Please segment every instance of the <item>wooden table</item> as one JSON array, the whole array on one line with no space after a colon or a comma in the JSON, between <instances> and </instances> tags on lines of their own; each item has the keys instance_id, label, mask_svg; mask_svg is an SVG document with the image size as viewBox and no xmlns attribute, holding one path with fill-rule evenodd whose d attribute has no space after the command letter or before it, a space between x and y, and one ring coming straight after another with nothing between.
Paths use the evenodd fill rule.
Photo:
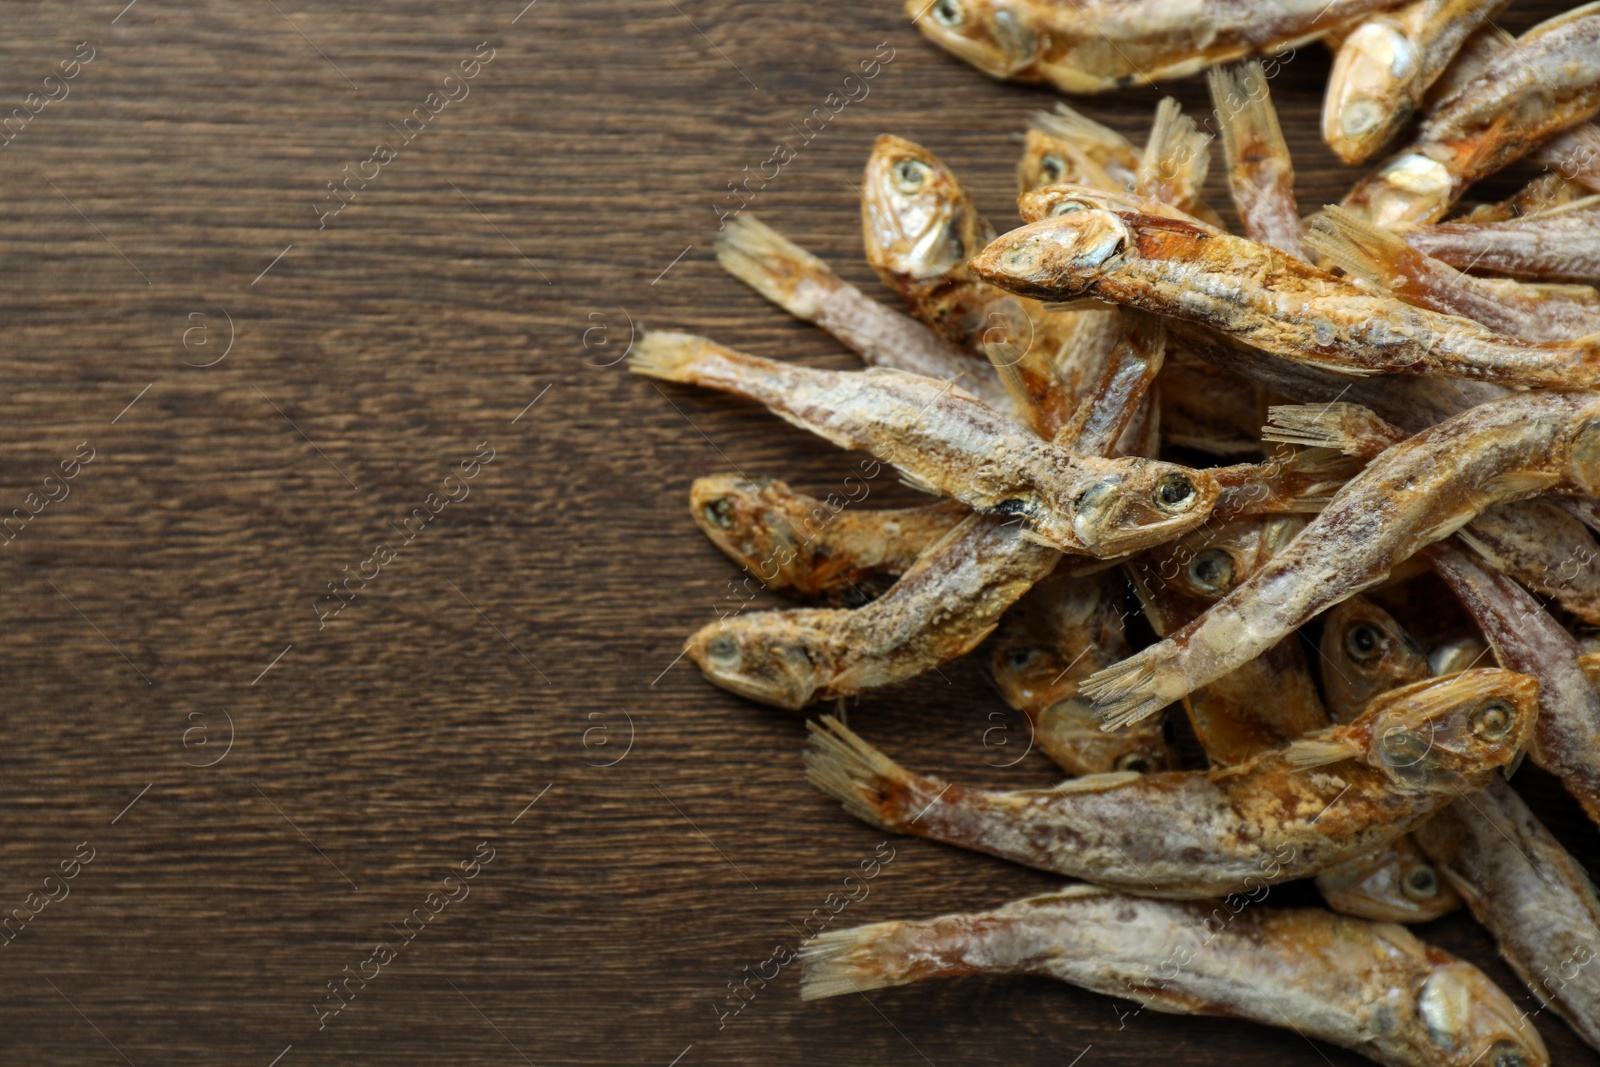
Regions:
<instances>
[{"instance_id":1,"label":"wooden table","mask_svg":"<svg viewBox=\"0 0 1600 1067\"><path fill-rule=\"evenodd\" d=\"M5 329L0 344L0 490L5 744L0 764L0 905L44 907L4 943L0 1062L22 1064L895 1064L1359 1063L1286 1030L1146 1014L1119 1022L1120 1003L1041 980L966 980L802 1005L792 965L734 1015L730 985L760 966L883 840L802 781L803 720L713 690L678 653L684 636L726 610L735 571L693 528L684 501L693 476L735 468L826 493L855 462L745 404L630 377L617 361L642 325L699 330L758 354L850 366L836 346L720 273L710 246L730 186L788 142L797 150L749 207L885 299L859 255L856 179L873 137L888 130L925 142L961 171L992 218L1008 219L1019 130L1050 93L990 82L922 41L892 3L773 4L747 0L336 4L115 1L82 5L6 4L1 112L14 111L0 159ZM1052 774L1037 753L1004 770L1024 735L971 658L851 708L853 722L913 766L971 781L1047 783ZM918 840L894 839L891 861L835 926L994 904L1057 884L1041 874ZM1315 136L1326 54L1309 47L1273 83L1308 207L1336 199L1350 179ZM1484 935L1459 914L1423 931L1522 993ZM1594 856L1595 833L1549 782L1524 772L1541 811L1579 854ZM1094 116L1141 138L1159 93L1144 90L1082 102ZM802 140L803 121L872 56L891 56L858 99ZM1598 1062L1547 1014L1538 1023L1561 1064ZM1204 114L1204 86L1192 78L1171 91ZM1531 5L1506 17L1515 30L1555 8ZM915 499L880 477L874 504ZM1272 901L1311 901L1304 887L1282 887Z\"/></svg>"}]
</instances>

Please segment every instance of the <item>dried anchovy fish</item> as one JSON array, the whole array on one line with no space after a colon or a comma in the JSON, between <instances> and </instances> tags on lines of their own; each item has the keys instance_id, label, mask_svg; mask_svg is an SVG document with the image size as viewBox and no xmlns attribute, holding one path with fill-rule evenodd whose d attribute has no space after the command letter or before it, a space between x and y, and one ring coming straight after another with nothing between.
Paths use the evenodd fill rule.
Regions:
<instances>
[{"instance_id":1,"label":"dried anchovy fish","mask_svg":"<svg viewBox=\"0 0 1600 1067\"><path fill-rule=\"evenodd\" d=\"M1067 781L1054 788L997 792L948 783L909 772L831 718L812 724L806 776L858 818L882 829L943 841L1063 875L1152 896L1190 898L1227 894L1250 886L1305 877L1381 846L1410 829L1459 792L1476 787L1516 758L1535 728L1537 683L1507 670L1475 670L1379 695L1354 722L1314 733L1285 748L1270 750L1240 765L1216 771L1094 775ZM1274 872L1262 871L1262 857L1269 849L1279 861Z\"/></svg>"},{"instance_id":2,"label":"dried anchovy fish","mask_svg":"<svg viewBox=\"0 0 1600 1067\"><path fill-rule=\"evenodd\" d=\"M1301 222L1294 190L1293 164L1267 89L1267 76L1259 59L1232 67L1213 67L1207 75L1215 111L1221 123L1231 196L1249 238L1299 258L1306 259L1302 243Z\"/></svg>"}]
</instances>

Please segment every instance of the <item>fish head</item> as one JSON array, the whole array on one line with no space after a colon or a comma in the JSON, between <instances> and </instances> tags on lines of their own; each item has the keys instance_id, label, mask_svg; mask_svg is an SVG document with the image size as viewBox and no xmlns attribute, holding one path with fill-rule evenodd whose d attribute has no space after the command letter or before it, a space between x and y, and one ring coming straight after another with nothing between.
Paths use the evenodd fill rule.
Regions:
<instances>
[{"instance_id":1,"label":"fish head","mask_svg":"<svg viewBox=\"0 0 1600 1067\"><path fill-rule=\"evenodd\" d=\"M1038 713L1035 729L1037 743L1045 754L1068 772L1078 776L1101 773L1122 772L1149 773L1177 768L1177 753L1165 736L1161 718L1156 718L1109 731L1105 730L1099 711L1088 699L1073 694L1050 704Z\"/></svg>"},{"instance_id":2,"label":"fish head","mask_svg":"<svg viewBox=\"0 0 1600 1067\"><path fill-rule=\"evenodd\" d=\"M1081 188L1104 189L1119 188L1121 183L1100 164L1075 144L1031 128L1026 134L1024 151L1018 165L1018 177L1024 200L1033 192L1045 187L1066 184ZM1024 213L1024 218L1033 222L1033 217Z\"/></svg>"},{"instance_id":3,"label":"fish head","mask_svg":"<svg viewBox=\"0 0 1600 1067\"><path fill-rule=\"evenodd\" d=\"M1330 907L1341 913L1378 921L1411 923L1431 921L1461 906L1462 900L1436 867L1405 837L1384 848L1326 870L1317 879L1318 890Z\"/></svg>"},{"instance_id":4,"label":"fish head","mask_svg":"<svg viewBox=\"0 0 1600 1067\"><path fill-rule=\"evenodd\" d=\"M786 487L770 479L752 480L739 475L725 474L696 479L690 489L690 506L694 521L717 547L732 558L774 563L797 542L793 528L773 505L771 490L786 494Z\"/></svg>"},{"instance_id":5,"label":"fish head","mask_svg":"<svg viewBox=\"0 0 1600 1067\"><path fill-rule=\"evenodd\" d=\"M918 280L939 277L961 267L982 245L989 235L971 200L951 170L926 149L899 136L880 135L866 166L862 196L863 232L868 261L883 276Z\"/></svg>"},{"instance_id":6,"label":"fish head","mask_svg":"<svg viewBox=\"0 0 1600 1067\"><path fill-rule=\"evenodd\" d=\"M1038 59L1041 46L1048 38L1041 32L1032 13L1032 5L1021 0L906 0L904 10L919 30L936 44L989 75L999 78L1010 78L1027 71Z\"/></svg>"},{"instance_id":7,"label":"fish head","mask_svg":"<svg viewBox=\"0 0 1600 1067\"><path fill-rule=\"evenodd\" d=\"M1045 300L1071 299L1085 294L1102 276L1117 268L1126 249L1137 244L1137 236L1130 224L1114 211L1088 207L1034 222L1000 236L971 261L970 266L983 279L1017 294Z\"/></svg>"},{"instance_id":8,"label":"fish head","mask_svg":"<svg viewBox=\"0 0 1600 1067\"><path fill-rule=\"evenodd\" d=\"M1427 657L1414 639L1389 613L1365 598L1357 596L1345 600L1325 615L1320 647L1322 655L1324 690L1330 715L1338 722L1349 722L1379 693L1423 680L1433 675Z\"/></svg>"},{"instance_id":9,"label":"fish head","mask_svg":"<svg viewBox=\"0 0 1600 1067\"><path fill-rule=\"evenodd\" d=\"M1467 962L1446 957L1424 982L1417 996L1417 1012L1430 1043L1428 1061L1459 1067L1549 1067L1550 1056L1539 1034L1503 991L1489 977Z\"/></svg>"},{"instance_id":10,"label":"fish head","mask_svg":"<svg viewBox=\"0 0 1600 1067\"><path fill-rule=\"evenodd\" d=\"M1041 185L1023 192L1018 199L1019 214L1028 223L1090 210L1151 215L1175 219L1208 229L1214 228L1177 208L1133 192L1106 188L1076 179L1068 179L1057 183Z\"/></svg>"},{"instance_id":11,"label":"fish head","mask_svg":"<svg viewBox=\"0 0 1600 1067\"><path fill-rule=\"evenodd\" d=\"M1497 668L1469 670L1443 678L1429 679L1376 695L1351 726L1343 728L1365 749L1367 762L1386 773L1390 779L1409 788L1456 792L1481 785L1488 770L1512 766L1532 737L1537 715L1538 683L1533 677Z\"/></svg>"},{"instance_id":12,"label":"fish head","mask_svg":"<svg viewBox=\"0 0 1600 1067\"><path fill-rule=\"evenodd\" d=\"M1416 73L1420 62L1419 47L1392 23L1380 18L1361 23L1341 44L1329 76L1324 111L1324 139L1346 164L1359 164L1371 156L1411 114L1405 96L1405 86Z\"/></svg>"},{"instance_id":13,"label":"fish head","mask_svg":"<svg viewBox=\"0 0 1600 1067\"><path fill-rule=\"evenodd\" d=\"M1102 461L1098 475L1084 480L1070 504L1074 534L1093 556L1109 558L1147 549L1188 533L1207 519L1220 497L1221 487L1213 474L1156 460L1124 459Z\"/></svg>"},{"instance_id":14,"label":"fish head","mask_svg":"<svg viewBox=\"0 0 1600 1067\"><path fill-rule=\"evenodd\" d=\"M1388 161L1372 179L1366 197L1366 212L1371 222L1381 228L1430 223L1441 215L1451 202L1455 181L1445 164L1419 152L1408 152Z\"/></svg>"},{"instance_id":15,"label":"fish head","mask_svg":"<svg viewBox=\"0 0 1600 1067\"><path fill-rule=\"evenodd\" d=\"M1434 676L1443 676L1467 670L1483 661L1492 651L1487 642L1479 634L1466 634L1442 641L1431 648L1427 658L1429 669Z\"/></svg>"},{"instance_id":16,"label":"fish head","mask_svg":"<svg viewBox=\"0 0 1600 1067\"><path fill-rule=\"evenodd\" d=\"M1234 520L1217 525L1209 524L1168 545L1163 546L1149 556L1150 569L1177 593L1207 603L1218 601L1249 578L1305 525L1305 519L1297 515Z\"/></svg>"},{"instance_id":17,"label":"fish head","mask_svg":"<svg viewBox=\"0 0 1600 1067\"><path fill-rule=\"evenodd\" d=\"M795 612L757 612L709 624L689 638L684 652L698 665L708 680L717 686L756 701L797 711L810 701L821 681L814 657L815 642L811 641L807 625L794 619Z\"/></svg>"}]
</instances>

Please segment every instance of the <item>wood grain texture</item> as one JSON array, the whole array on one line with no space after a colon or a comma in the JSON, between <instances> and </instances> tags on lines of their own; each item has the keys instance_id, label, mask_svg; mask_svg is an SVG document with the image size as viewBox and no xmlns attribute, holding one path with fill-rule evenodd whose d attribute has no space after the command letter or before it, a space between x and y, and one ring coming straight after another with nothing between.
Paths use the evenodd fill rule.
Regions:
<instances>
[{"instance_id":1,"label":"wood grain texture","mask_svg":"<svg viewBox=\"0 0 1600 1067\"><path fill-rule=\"evenodd\" d=\"M0 906L18 908L85 841L95 857L0 953L0 1063L207 1064L1062 1064L1196 1063L1362 1063L1282 1030L1145 1013L1121 1024L1115 1002L1041 980L958 981L802 1006L793 966L729 1019L729 984L769 957L884 836L854 822L801 779L802 721L715 691L677 657L682 637L710 619L734 574L685 514L690 479L732 467L826 493L854 463L745 404L634 379L613 363L641 324L697 330L755 353L850 366L832 342L768 307L714 266L715 205L884 41L894 60L760 192L752 209L886 300L860 259L855 182L873 137L888 130L925 142L960 170L995 221L1008 220L1018 133L1048 92L993 83L922 42L891 2L794 5L742 0L497 0L483 5L114 1L2 5L0 116L19 106L85 40L95 57L1 149L0 515L12 514L85 442L94 453L61 499L0 540L3 585ZM1001 705L973 659L859 703L851 721L913 766L978 782L1049 782L1042 759L984 745ZM1052 886L1050 877L909 838L840 925L994 904ZM1315 135L1326 54L1306 48L1273 84L1309 207L1337 199L1350 180ZM482 442L495 457L333 620L318 621L327 586L359 568ZM483 841L494 857L413 942L395 929ZM1596 834L1545 778L1523 772L1538 809L1580 856L1593 857ZM1472 958L1527 1000L1471 921L1455 915L1422 935ZM405 121L483 41L494 56L407 142ZM1095 116L1141 139L1159 91L1081 102ZM336 1017L328 989L383 941L403 946ZM334 218L328 184L358 170L381 142L396 150ZM1561 1064L1598 1062L1548 1013L1537 1021ZM1202 82L1171 87L1188 108L1205 110ZM1556 9L1530 4L1507 18L1515 30ZM913 499L880 477L874 503Z\"/></svg>"}]
</instances>

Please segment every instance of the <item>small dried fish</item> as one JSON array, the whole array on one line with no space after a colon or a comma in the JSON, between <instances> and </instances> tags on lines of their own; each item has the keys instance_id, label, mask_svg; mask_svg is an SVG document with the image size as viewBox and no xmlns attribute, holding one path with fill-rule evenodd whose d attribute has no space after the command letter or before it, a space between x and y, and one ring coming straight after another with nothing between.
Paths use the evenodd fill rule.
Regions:
<instances>
[{"instance_id":1,"label":"small dried fish","mask_svg":"<svg viewBox=\"0 0 1600 1067\"><path fill-rule=\"evenodd\" d=\"M899 291L915 315L949 340L990 357L1017 408L1040 435L1049 439L1072 412L1079 371L1074 365L1077 316L1044 311L1036 301L1018 298L974 276L965 262L992 238L992 231L953 172L929 151L906 139L885 135L878 138L866 168L861 197L863 233L869 262L887 284Z\"/></svg>"},{"instance_id":2,"label":"small dried fish","mask_svg":"<svg viewBox=\"0 0 1600 1067\"><path fill-rule=\"evenodd\" d=\"M1053 112L1035 111L1028 130L1025 152L1017 171L1022 192L1045 185L1069 182L1117 191L1133 192L1142 154L1119 133L1058 102Z\"/></svg>"},{"instance_id":3,"label":"small dried fish","mask_svg":"<svg viewBox=\"0 0 1600 1067\"><path fill-rule=\"evenodd\" d=\"M1476 270L1544 280L1589 282L1600 280L1600 198L1588 198L1536 214L1498 222L1445 222L1429 226L1397 227L1396 231L1414 248L1463 270Z\"/></svg>"},{"instance_id":4,"label":"small dried fish","mask_svg":"<svg viewBox=\"0 0 1600 1067\"><path fill-rule=\"evenodd\" d=\"M1600 956L1600 899L1582 866L1563 848L1506 783L1491 781L1481 790L1459 798L1417 831L1416 836L1465 898L1477 919L1495 938L1505 959L1535 994L1565 1020L1592 1046L1600 1049L1600 967L1590 965Z\"/></svg>"},{"instance_id":5,"label":"small dried fish","mask_svg":"<svg viewBox=\"0 0 1600 1067\"><path fill-rule=\"evenodd\" d=\"M1491 505L1559 488L1586 491L1600 478L1600 394L1587 392L1518 393L1473 408L1388 448L1351 481L1288 547L1196 621L1084 683L1083 690L1101 707L1108 726L1131 722L1238 668L1329 607L1384 580L1393 567L1425 546L1450 535Z\"/></svg>"},{"instance_id":6,"label":"small dried fish","mask_svg":"<svg viewBox=\"0 0 1600 1067\"><path fill-rule=\"evenodd\" d=\"M1534 179L1508 199L1493 204L1479 205L1457 217L1454 221L1486 222L1501 221L1535 214L1592 196L1593 191L1576 182L1567 180L1559 174L1547 172Z\"/></svg>"},{"instance_id":7,"label":"small dried fish","mask_svg":"<svg viewBox=\"0 0 1600 1067\"><path fill-rule=\"evenodd\" d=\"M1187 76L1212 65L1256 54L1269 54L1316 38L1340 24L1395 3L1391 0L1202 0L1182 5L1150 0L906 0L905 11L928 39L992 77L1030 82L1047 81L1068 93L1094 93Z\"/></svg>"},{"instance_id":8,"label":"small dried fish","mask_svg":"<svg viewBox=\"0 0 1600 1067\"><path fill-rule=\"evenodd\" d=\"M1331 207L1312 220L1306 241L1314 250L1352 277L1391 292L1410 303L1439 312L1467 317L1500 334L1534 341L1575 340L1600 331L1600 292L1591 286L1538 284L1475 277L1413 248L1400 236L1381 229L1342 208Z\"/></svg>"},{"instance_id":9,"label":"small dried fish","mask_svg":"<svg viewBox=\"0 0 1600 1067\"><path fill-rule=\"evenodd\" d=\"M995 517L971 515L929 548L885 595L858 609L811 608L756 612L709 624L690 637L684 650L712 683L749 699L795 710L813 701L843 697L908 679L975 648L997 625L1003 613L1033 585L1055 569L1061 553L1023 538L1018 528Z\"/></svg>"},{"instance_id":10,"label":"small dried fish","mask_svg":"<svg viewBox=\"0 0 1600 1067\"><path fill-rule=\"evenodd\" d=\"M896 921L826 932L803 946L801 995L806 1000L902 985L930 978L985 974L1031 974L1049 977L1164 1012L1245 1018L1339 1045L1392 1067L1544 1067L1550 1059L1537 1030L1525 1023L1507 995L1473 965L1419 941L1401 926L1369 923L1312 909L1252 908L1257 889L1216 902L1158 901L1081 885L984 911L917 921Z\"/></svg>"},{"instance_id":11,"label":"small dried fish","mask_svg":"<svg viewBox=\"0 0 1600 1067\"><path fill-rule=\"evenodd\" d=\"M1600 381L1600 339L1531 343L1496 335L1469 320L1416 308L1392 296L1364 289L1267 246L1161 217L1085 209L1026 225L999 238L970 264L980 276L1022 295L1062 301L1086 296L1202 324L1277 356L1358 375L1386 372L1419 375L1441 374L1524 386L1583 387Z\"/></svg>"},{"instance_id":12,"label":"small dried fish","mask_svg":"<svg viewBox=\"0 0 1600 1067\"><path fill-rule=\"evenodd\" d=\"M1582 621L1600 625L1600 569L1593 566L1600 552L1593 537L1582 523L1554 505L1537 499L1489 508L1456 535L1496 570L1522 583L1532 591L1548 597Z\"/></svg>"},{"instance_id":13,"label":"small dried fish","mask_svg":"<svg viewBox=\"0 0 1600 1067\"><path fill-rule=\"evenodd\" d=\"M1292 635L1237 670L1187 696L1183 702L1196 736L1214 766L1234 765L1328 725L1328 718L1313 682L1297 636ZM1160 637L1189 622L1262 566L1306 525L1301 517L1241 520L1203 528L1126 566L1153 630Z\"/></svg>"},{"instance_id":14,"label":"small dried fish","mask_svg":"<svg viewBox=\"0 0 1600 1067\"><path fill-rule=\"evenodd\" d=\"M1320 646L1328 711L1338 723L1353 720L1369 701L1382 693L1426 680L1431 674L1429 661L1413 638L1383 608L1360 596L1345 601L1326 614ZM1319 890L1332 909L1376 921L1429 922L1460 907L1463 901L1409 836L1397 838L1381 849L1325 870L1315 878Z\"/></svg>"},{"instance_id":15,"label":"small dried fish","mask_svg":"<svg viewBox=\"0 0 1600 1067\"><path fill-rule=\"evenodd\" d=\"M781 417L842 447L869 450L922 487L958 498L978 511L1030 522L1028 534L1059 549L1101 556L1121 556L1186 532L1202 522L1221 492L1214 477L1176 465L1141 459L1105 459L1079 455L1038 438L1000 416L969 395L918 376L887 370L827 371L748 356L689 334L647 333L630 357L630 368L639 374L714 388L762 403Z\"/></svg>"},{"instance_id":16,"label":"small dried fish","mask_svg":"<svg viewBox=\"0 0 1600 1067\"><path fill-rule=\"evenodd\" d=\"M1099 210L1148 214L1176 220L1219 233L1225 232L1220 228L1193 216L1179 208L1135 192L1123 192L1064 182L1040 187L1025 192L1018 197L1019 213L1026 223L1084 210Z\"/></svg>"},{"instance_id":17,"label":"small dried fish","mask_svg":"<svg viewBox=\"0 0 1600 1067\"><path fill-rule=\"evenodd\" d=\"M1505 7L1507 0L1420 0L1366 19L1342 41L1330 73L1323 113L1323 138L1346 164L1360 164L1391 140L1412 116L1429 90L1469 38Z\"/></svg>"},{"instance_id":18,"label":"small dried fish","mask_svg":"<svg viewBox=\"0 0 1600 1067\"><path fill-rule=\"evenodd\" d=\"M1231 196L1249 238L1305 260L1291 157L1270 98L1265 70L1258 59L1230 67L1213 67L1208 73L1208 83L1216 115L1220 119Z\"/></svg>"},{"instance_id":19,"label":"small dried fish","mask_svg":"<svg viewBox=\"0 0 1600 1067\"><path fill-rule=\"evenodd\" d=\"M747 213L728 223L717 236L717 261L735 277L797 318L816 324L857 354L870 366L888 367L943 380L958 380L964 388L1005 414L1015 411L996 371L912 318L888 309L837 276L825 263Z\"/></svg>"},{"instance_id":20,"label":"small dried fish","mask_svg":"<svg viewBox=\"0 0 1600 1067\"><path fill-rule=\"evenodd\" d=\"M845 478L843 495L836 493L824 501L795 491L781 481L725 474L696 479L690 490L690 510L698 526L719 549L756 580L757 587L788 592L837 606L859 604L880 594L892 579L904 574L924 551L971 513L965 505L947 500L921 507L892 509L851 508L871 491L863 479L853 474Z\"/></svg>"},{"instance_id":21,"label":"small dried fish","mask_svg":"<svg viewBox=\"0 0 1600 1067\"><path fill-rule=\"evenodd\" d=\"M1359 184L1345 197L1344 206L1359 210L1380 226L1433 222L1444 215L1468 185L1518 159L1554 135L1585 121L1600 111L1600 4L1591 3L1535 26L1487 64L1477 77L1435 107L1421 125L1415 141Z\"/></svg>"},{"instance_id":22,"label":"small dried fish","mask_svg":"<svg viewBox=\"0 0 1600 1067\"><path fill-rule=\"evenodd\" d=\"M1358 718L1221 771L1094 775L1065 782L1055 788L999 792L946 783L909 772L831 718L812 724L806 776L858 818L882 829L943 841L1062 875L1152 896L1190 898L1228 894L1249 886L1305 877L1381 846L1406 832L1458 792L1476 787L1515 758L1535 728L1537 684L1523 675L1494 669L1471 671L1380 695Z\"/></svg>"},{"instance_id":23,"label":"small dried fish","mask_svg":"<svg viewBox=\"0 0 1600 1067\"><path fill-rule=\"evenodd\" d=\"M1538 679L1540 713L1530 752L1535 763L1557 776L1594 822L1600 823L1600 695L1577 661L1582 651L1576 640L1515 582L1484 568L1463 551L1451 545L1438 545L1429 551L1429 560L1487 637L1499 662Z\"/></svg>"},{"instance_id":24,"label":"small dried fish","mask_svg":"<svg viewBox=\"0 0 1600 1067\"><path fill-rule=\"evenodd\" d=\"M1087 576L1071 574L1051 575L1027 593L1001 624L990 664L997 688L1008 704L1028 715L1039 750L1071 774L1080 776L1118 771L1149 772L1177 767L1177 759L1158 716L1127 730L1110 733L1101 730L1092 705L1077 696L1078 681L1131 651L1124 629L1123 580L1114 569Z\"/></svg>"}]
</instances>

